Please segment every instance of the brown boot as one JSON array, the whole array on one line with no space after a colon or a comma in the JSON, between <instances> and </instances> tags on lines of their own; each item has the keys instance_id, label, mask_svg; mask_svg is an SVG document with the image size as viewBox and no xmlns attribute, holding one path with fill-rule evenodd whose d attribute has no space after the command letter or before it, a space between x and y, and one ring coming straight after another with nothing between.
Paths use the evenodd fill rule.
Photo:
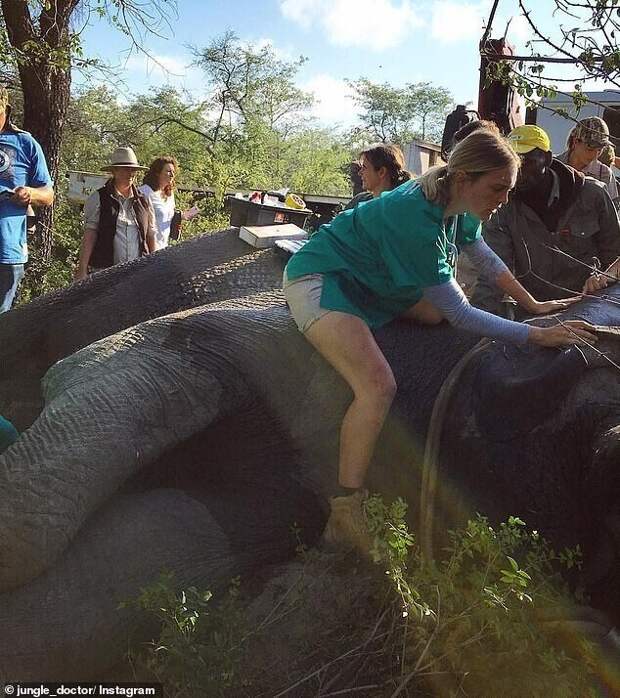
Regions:
<instances>
[{"instance_id":1,"label":"brown boot","mask_svg":"<svg viewBox=\"0 0 620 698\"><path fill-rule=\"evenodd\" d=\"M367 490L361 490L349 496L331 497L330 502L330 515L323 533L323 541L330 546L341 547L349 549L354 549L366 557L371 558L370 551L374 545L374 541L367 527L366 519L363 509L363 504L368 495Z\"/></svg>"}]
</instances>

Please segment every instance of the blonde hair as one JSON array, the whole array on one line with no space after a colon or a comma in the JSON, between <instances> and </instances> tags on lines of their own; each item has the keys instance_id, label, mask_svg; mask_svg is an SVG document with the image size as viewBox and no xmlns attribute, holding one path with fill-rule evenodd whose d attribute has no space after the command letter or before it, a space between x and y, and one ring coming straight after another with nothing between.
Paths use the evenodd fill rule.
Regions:
<instances>
[{"instance_id":1,"label":"blonde hair","mask_svg":"<svg viewBox=\"0 0 620 698\"><path fill-rule=\"evenodd\" d=\"M521 161L506 139L498 133L486 128L481 128L467 136L454 147L450 154L447 164L431 168L416 180L420 185L427 200L446 206L449 202L450 194L450 185L456 172L461 171L473 179L492 171L512 166L518 171Z\"/></svg>"}]
</instances>

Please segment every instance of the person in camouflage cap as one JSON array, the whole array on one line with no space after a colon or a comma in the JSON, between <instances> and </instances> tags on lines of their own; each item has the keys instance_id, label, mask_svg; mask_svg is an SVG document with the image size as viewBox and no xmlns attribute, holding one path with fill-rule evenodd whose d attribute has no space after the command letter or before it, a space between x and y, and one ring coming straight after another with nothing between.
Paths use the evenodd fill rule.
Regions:
<instances>
[{"instance_id":1,"label":"person in camouflage cap","mask_svg":"<svg viewBox=\"0 0 620 698\"><path fill-rule=\"evenodd\" d=\"M599 161L599 157L606 146L611 145L609 129L605 121L598 117L587 117L577 123L570 132L567 139L567 150L556 158L561 161L586 175L594 178L602 183L617 208L619 201L619 194L616 181L610 167Z\"/></svg>"}]
</instances>

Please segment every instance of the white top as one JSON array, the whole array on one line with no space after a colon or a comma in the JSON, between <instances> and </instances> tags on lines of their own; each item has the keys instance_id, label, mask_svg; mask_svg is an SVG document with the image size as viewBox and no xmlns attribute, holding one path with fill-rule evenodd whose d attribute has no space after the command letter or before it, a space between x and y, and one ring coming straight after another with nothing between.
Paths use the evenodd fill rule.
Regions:
<instances>
[{"instance_id":1,"label":"white top","mask_svg":"<svg viewBox=\"0 0 620 698\"><path fill-rule=\"evenodd\" d=\"M113 239L113 258L114 264L130 261L140 257L140 242L139 231L133 205L133 196L125 197L115 190L112 195L119 203L120 207L116 225L116 232ZM99 190L95 190L88 198L84 206L85 229L97 230L99 224L100 206ZM154 220L152 205L149 199L150 213L150 221ZM153 234L157 231L153 230Z\"/></svg>"},{"instance_id":2,"label":"white top","mask_svg":"<svg viewBox=\"0 0 620 698\"><path fill-rule=\"evenodd\" d=\"M163 197L161 191L154 191L148 184L144 184L139 187L139 191L145 195L150 201L154 211L155 219L156 236L155 237L157 250L167 247L169 240L171 223L175 210L175 198L173 193L168 197Z\"/></svg>"}]
</instances>

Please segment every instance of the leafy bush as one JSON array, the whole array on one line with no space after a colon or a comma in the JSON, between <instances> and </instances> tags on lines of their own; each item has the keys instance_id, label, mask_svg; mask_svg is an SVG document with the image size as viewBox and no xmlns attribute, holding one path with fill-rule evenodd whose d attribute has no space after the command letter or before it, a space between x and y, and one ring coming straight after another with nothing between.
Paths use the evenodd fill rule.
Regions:
<instances>
[{"instance_id":1,"label":"leafy bush","mask_svg":"<svg viewBox=\"0 0 620 698\"><path fill-rule=\"evenodd\" d=\"M139 666L164 683L170 696L269 695L282 691L283 695L312 696L328 687L330 691L364 690L363 695L592 696L594 650L586 641L573 637L570 652L559 643L554 624L545 622L545 617L559 617L575 603L561 579L560 569L580 564L579 550L555 554L541 537L515 516L494 529L484 517L478 516L463 529L451 532L443 560L433 563L423 560L416 542L405 523L406 505L400 498L388 505L375 495L367 501L367 521L375 540L374 556L378 566L367 566L364 573L344 558L337 578L331 568L327 594L313 590L334 559L314 552L300 551L305 580L295 585L295 594L284 583L282 597L270 606L265 619L249 623L237 582L216 604L210 593L196 590L176 591L173 578L166 574L130 605L160 622L158 639L140 647L136 655ZM272 623L275 615L281 617L280 625Z\"/></svg>"},{"instance_id":2,"label":"leafy bush","mask_svg":"<svg viewBox=\"0 0 620 698\"><path fill-rule=\"evenodd\" d=\"M134 608L160 624L159 636L155 640L133 649L132 659L138 668L166 684L167 695L172 698L179 696L212 696L233 685L237 678L236 673L241 655L244 618L237 600L239 581L234 579L227 595L214 606L211 591L199 591L194 586L177 593L172 574L164 572L157 581L141 592L137 599L123 604L123 608Z\"/></svg>"},{"instance_id":3,"label":"leafy bush","mask_svg":"<svg viewBox=\"0 0 620 698\"><path fill-rule=\"evenodd\" d=\"M469 522L464 530L449 532L449 543L443 559L436 563L425 561L405 523L406 505L400 498L388 506L378 497L371 497L367 503L368 526L375 537L374 558L387 565L387 575L400 602L402 646L398 684L401 690L412 681L426 683L443 694L522 696L587 696L592 677L588 668L593 650L585 640L578 640L579 649L573 655L554 643L555 639L542 620L549 611L565 611L575 604L558 570L580 563L579 551L565 551L557 556L538 533L528 531L523 521L514 516L494 529L483 515Z\"/></svg>"}]
</instances>

